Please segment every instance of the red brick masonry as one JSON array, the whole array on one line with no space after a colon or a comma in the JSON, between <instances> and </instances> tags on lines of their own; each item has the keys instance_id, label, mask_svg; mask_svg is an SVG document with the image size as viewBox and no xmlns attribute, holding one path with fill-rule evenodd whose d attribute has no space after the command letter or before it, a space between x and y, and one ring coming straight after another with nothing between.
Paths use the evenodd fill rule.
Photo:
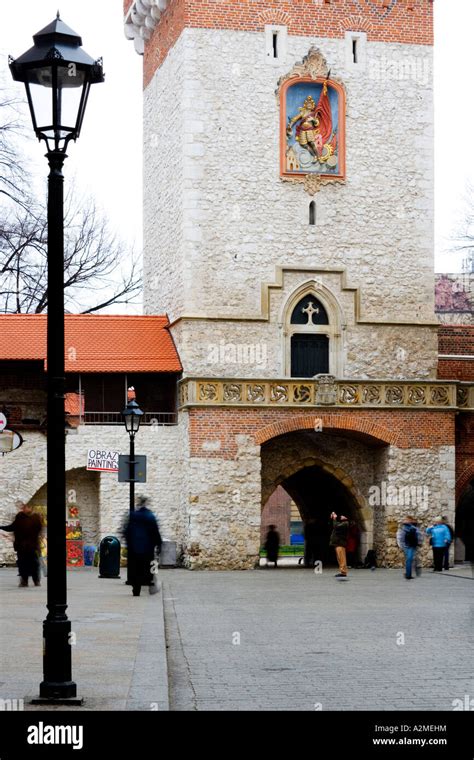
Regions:
<instances>
[{"instance_id":1,"label":"red brick masonry","mask_svg":"<svg viewBox=\"0 0 474 760\"><path fill-rule=\"evenodd\" d=\"M266 24L287 25L289 34L312 37L343 38L346 31L365 31L370 41L428 45L433 45L433 0L399 0L395 4L384 0L171 0L146 47L144 61L144 86L146 87L185 27L261 32ZM132 0L125 0L124 8L127 13Z\"/></svg>"},{"instance_id":2,"label":"red brick masonry","mask_svg":"<svg viewBox=\"0 0 474 760\"><path fill-rule=\"evenodd\" d=\"M195 457L234 459L237 453L236 435L251 435L256 444L260 445L279 435L302 429L314 429L318 418L322 423L322 430L340 430L342 434L347 431L373 445L393 444L403 449L416 448L429 448L455 444L455 412L385 410L364 410L353 412L342 410L327 412L315 409L310 413L305 409L198 407L189 409L191 455ZM210 450L202 444L221 441L219 449Z\"/></svg>"},{"instance_id":3,"label":"red brick masonry","mask_svg":"<svg viewBox=\"0 0 474 760\"><path fill-rule=\"evenodd\" d=\"M439 353L441 356L446 355L455 356L467 356L474 357L474 326L466 325L444 325L439 328ZM474 381L474 359L439 359L438 368L438 379L456 379L464 381Z\"/></svg>"}]
</instances>

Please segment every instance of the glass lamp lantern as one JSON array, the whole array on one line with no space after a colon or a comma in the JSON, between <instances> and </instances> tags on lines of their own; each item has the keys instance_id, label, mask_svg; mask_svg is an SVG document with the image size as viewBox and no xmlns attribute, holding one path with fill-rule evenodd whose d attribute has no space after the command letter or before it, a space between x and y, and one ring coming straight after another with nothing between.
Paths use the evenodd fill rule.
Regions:
<instances>
[{"instance_id":1,"label":"glass lamp lantern","mask_svg":"<svg viewBox=\"0 0 474 760\"><path fill-rule=\"evenodd\" d=\"M143 415L143 411L139 407L135 400L131 400L127 405L123 413L124 420L126 429L129 434L135 434L138 432Z\"/></svg>"},{"instance_id":2,"label":"glass lamp lantern","mask_svg":"<svg viewBox=\"0 0 474 760\"><path fill-rule=\"evenodd\" d=\"M13 79L24 83L34 129L38 139L47 142L48 150L65 152L68 142L79 138L90 88L92 84L103 82L104 78L101 59L94 60L82 48L82 39L60 19L58 14L56 19L33 37L35 45L17 59L9 58L9 64Z\"/></svg>"}]
</instances>

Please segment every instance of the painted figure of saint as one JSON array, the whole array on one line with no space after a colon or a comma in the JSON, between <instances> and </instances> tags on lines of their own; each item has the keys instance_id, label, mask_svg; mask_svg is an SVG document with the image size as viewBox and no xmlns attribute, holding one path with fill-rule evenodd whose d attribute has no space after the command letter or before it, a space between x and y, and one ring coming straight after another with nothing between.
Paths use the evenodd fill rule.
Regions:
<instances>
[{"instance_id":1,"label":"painted figure of saint","mask_svg":"<svg viewBox=\"0 0 474 760\"><path fill-rule=\"evenodd\" d=\"M332 129L332 120L331 107L327 93L327 83L325 82L317 105L312 96L308 96L296 115L289 121L286 132L289 138L292 134L293 128L296 124L295 135L296 141L313 156L313 162L327 162L336 151L337 139Z\"/></svg>"}]
</instances>

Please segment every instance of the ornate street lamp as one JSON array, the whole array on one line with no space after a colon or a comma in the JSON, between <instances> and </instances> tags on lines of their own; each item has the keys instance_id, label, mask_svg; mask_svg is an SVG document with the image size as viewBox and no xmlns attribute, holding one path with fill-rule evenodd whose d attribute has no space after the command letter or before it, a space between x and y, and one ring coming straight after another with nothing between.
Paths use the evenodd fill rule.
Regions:
<instances>
[{"instance_id":1,"label":"ornate street lamp","mask_svg":"<svg viewBox=\"0 0 474 760\"><path fill-rule=\"evenodd\" d=\"M72 680L71 646L70 641L71 624L67 617L66 537L64 515L66 490L65 467L65 425L64 288L64 249L63 166L69 141L79 138L91 84L105 81L101 60L94 60L83 51L81 38L60 19L58 13L57 18L33 37L34 46L17 59L8 59L14 81L24 82L34 129L38 139L45 140L50 171L48 182L48 266L47 361L47 527L48 549L47 602L48 613L43 625L43 663L44 679L40 685L40 697L33 702L77 703L77 686Z\"/></svg>"},{"instance_id":2,"label":"ornate street lamp","mask_svg":"<svg viewBox=\"0 0 474 760\"><path fill-rule=\"evenodd\" d=\"M130 440L132 441L139 429L142 418L144 413L139 407L135 399L128 402L123 414L125 427L130 436Z\"/></svg>"},{"instance_id":3,"label":"ornate street lamp","mask_svg":"<svg viewBox=\"0 0 474 760\"><path fill-rule=\"evenodd\" d=\"M133 397L128 402L123 414L124 422L126 430L129 434L130 441L129 462L129 483L130 487L129 502L129 508L130 514L135 510L135 468L136 463L135 456L135 436L139 429L142 418L144 414ZM127 561L127 584L130 585L130 563Z\"/></svg>"}]
</instances>

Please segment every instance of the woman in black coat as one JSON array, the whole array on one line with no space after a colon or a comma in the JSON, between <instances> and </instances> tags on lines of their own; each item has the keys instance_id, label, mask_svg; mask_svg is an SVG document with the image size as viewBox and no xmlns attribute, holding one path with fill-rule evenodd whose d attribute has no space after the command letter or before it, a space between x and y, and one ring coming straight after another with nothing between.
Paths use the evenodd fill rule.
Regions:
<instances>
[{"instance_id":1,"label":"woman in black coat","mask_svg":"<svg viewBox=\"0 0 474 760\"><path fill-rule=\"evenodd\" d=\"M267 553L267 562L273 562L275 567L277 567L278 555L279 554L280 538L279 534L276 530L275 525L270 525L266 538L265 544L265 548Z\"/></svg>"}]
</instances>

